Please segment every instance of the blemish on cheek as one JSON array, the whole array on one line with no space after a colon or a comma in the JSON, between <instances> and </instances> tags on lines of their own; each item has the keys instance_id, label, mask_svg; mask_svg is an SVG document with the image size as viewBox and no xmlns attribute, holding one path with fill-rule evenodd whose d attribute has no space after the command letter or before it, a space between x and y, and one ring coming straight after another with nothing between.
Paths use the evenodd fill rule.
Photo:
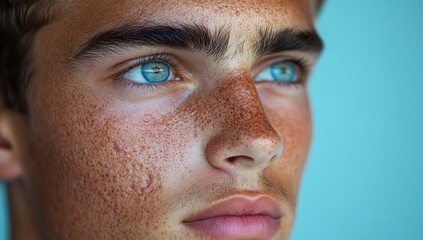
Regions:
<instances>
[{"instance_id":1,"label":"blemish on cheek","mask_svg":"<svg viewBox=\"0 0 423 240\"><path fill-rule=\"evenodd\" d=\"M139 196L141 200L145 200L147 194L156 191L159 187L159 182L157 178L151 172L142 176L141 178L138 186L133 186L134 189Z\"/></svg>"},{"instance_id":2,"label":"blemish on cheek","mask_svg":"<svg viewBox=\"0 0 423 240\"><path fill-rule=\"evenodd\" d=\"M116 176L116 173L114 169L110 169L106 174L106 177L112 178Z\"/></svg>"},{"instance_id":3,"label":"blemish on cheek","mask_svg":"<svg viewBox=\"0 0 423 240\"><path fill-rule=\"evenodd\" d=\"M118 153L122 152L125 148L126 146L121 142L115 141L113 145L113 148L114 152Z\"/></svg>"},{"instance_id":4,"label":"blemish on cheek","mask_svg":"<svg viewBox=\"0 0 423 240\"><path fill-rule=\"evenodd\" d=\"M119 140L113 141L112 150L114 157L113 162L117 169L110 169L106 174L107 177L113 178L114 181L119 181L116 186L118 192L125 196L132 196L141 201L145 201L151 198L154 198L154 193L161 188L161 183L159 171L152 160L146 156L145 147L138 143L131 145Z\"/></svg>"}]
</instances>

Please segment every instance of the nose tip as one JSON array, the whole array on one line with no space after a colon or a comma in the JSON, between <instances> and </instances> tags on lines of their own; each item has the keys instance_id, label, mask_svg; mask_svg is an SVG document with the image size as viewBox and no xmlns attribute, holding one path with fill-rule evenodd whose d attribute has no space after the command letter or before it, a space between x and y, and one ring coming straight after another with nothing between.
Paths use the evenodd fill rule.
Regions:
<instances>
[{"instance_id":1,"label":"nose tip","mask_svg":"<svg viewBox=\"0 0 423 240\"><path fill-rule=\"evenodd\" d=\"M279 159L282 153L283 148L281 139L277 133L273 131L274 133L268 135L268 137L239 136L236 140L231 141L232 138L229 132L216 137L209 142L206 152L207 158L211 165L219 169L229 173L234 173L246 170L263 170L275 159Z\"/></svg>"}]
</instances>

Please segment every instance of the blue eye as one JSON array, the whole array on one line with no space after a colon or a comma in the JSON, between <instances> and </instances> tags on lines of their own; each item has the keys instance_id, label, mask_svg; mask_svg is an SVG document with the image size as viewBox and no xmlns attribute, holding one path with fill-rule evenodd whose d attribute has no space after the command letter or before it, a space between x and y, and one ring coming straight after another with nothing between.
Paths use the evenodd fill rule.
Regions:
<instances>
[{"instance_id":1,"label":"blue eye","mask_svg":"<svg viewBox=\"0 0 423 240\"><path fill-rule=\"evenodd\" d=\"M256 77L256 81L271 81L288 83L292 82L296 82L298 77L298 68L296 64L290 61L285 60L271 65L260 72Z\"/></svg>"},{"instance_id":2,"label":"blue eye","mask_svg":"<svg viewBox=\"0 0 423 240\"><path fill-rule=\"evenodd\" d=\"M151 84L164 82L173 78L173 74L169 66L163 62L155 61L144 63L132 69L124 74L123 75L124 78L132 81L138 83Z\"/></svg>"}]
</instances>

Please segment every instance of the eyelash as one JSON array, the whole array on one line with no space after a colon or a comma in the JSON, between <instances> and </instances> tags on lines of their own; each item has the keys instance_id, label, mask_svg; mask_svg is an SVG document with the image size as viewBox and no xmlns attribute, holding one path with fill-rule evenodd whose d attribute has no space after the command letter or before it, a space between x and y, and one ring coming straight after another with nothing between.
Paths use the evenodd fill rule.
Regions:
<instances>
[{"instance_id":1,"label":"eyelash","mask_svg":"<svg viewBox=\"0 0 423 240\"><path fill-rule=\"evenodd\" d=\"M134 64L122 71L112 77L115 82L124 87L127 87L131 90L136 89L134 90L151 91L159 89L163 87L167 87L171 84L177 83L180 81L165 81L160 83L150 84L142 84L131 81L124 78L123 75L124 75L135 68L149 62L161 62L169 65L174 72L176 77L181 78L178 74L181 68L181 64L173 57L167 54L159 53L159 54L147 56L142 58L137 59L135 64ZM280 86L302 87L306 85L307 81L306 80L308 77L311 70L312 62L308 57L304 56L302 57L292 58L288 58L280 60L275 61L274 63L281 61L289 61L293 63L298 67L299 73L298 80L293 82L288 83L280 82L271 82Z\"/></svg>"}]
</instances>

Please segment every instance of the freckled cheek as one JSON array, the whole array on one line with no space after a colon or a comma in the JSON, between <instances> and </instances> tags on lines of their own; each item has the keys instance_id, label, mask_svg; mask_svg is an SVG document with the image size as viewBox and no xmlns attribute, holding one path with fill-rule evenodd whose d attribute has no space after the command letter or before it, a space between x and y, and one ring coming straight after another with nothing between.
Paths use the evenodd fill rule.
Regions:
<instances>
[{"instance_id":1,"label":"freckled cheek","mask_svg":"<svg viewBox=\"0 0 423 240\"><path fill-rule=\"evenodd\" d=\"M282 138L283 144L283 151L282 156L276 167L273 170L274 175L276 176L287 185L291 187L293 192L297 191L299 182L306 162L309 150L311 137L311 122L310 109L306 96L292 101L286 102L280 101L280 103L275 105L271 108L265 108L268 117L273 126Z\"/></svg>"},{"instance_id":2,"label":"freckled cheek","mask_svg":"<svg viewBox=\"0 0 423 240\"><path fill-rule=\"evenodd\" d=\"M186 133L189 128L181 121L174 123L160 120L157 124L143 125L140 120L143 116L134 114L118 120L107 121L100 129L105 129L99 133L106 139L100 144L103 148L95 154L90 154L89 158L96 158L101 164L95 168L99 174L90 181L97 183L98 176L102 183L95 185L96 191L110 198L104 203L104 209L113 209L115 217L126 219L126 223L135 227L143 223L149 223L150 227L161 222L168 221L169 209L172 199L168 194L178 187L171 184L176 181L171 177L186 171L187 147L188 140ZM98 138L93 134L92 140Z\"/></svg>"},{"instance_id":3,"label":"freckled cheek","mask_svg":"<svg viewBox=\"0 0 423 240\"><path fill-rule=\"evenodd\" d=\"M51 218L63 219L63 226L84 216L81 224L77 224L80 232L82 228L90 228L94 231L102 225L109 229L102 229L103 232L108 232L110 236L112 231L132 230L147 238L144 234L139 231L160 227L159 223L166 217L166 198L163 192L163 175L167 175L170 167L168 163L173 160L164 152L169 146L160 145L159 134L169 129L158 129L156 132L154 128L140 129L137 124L129 124L125 121L102 121L96 118L86 118L73 122L61 122L65 125L70 126L68 130L59 131L53 138L57 141L49 143L49 155L43 161L52 174L46 175L53 184L49 184L49 207L58 213ZM87 211L91 213L88 217L84 215ZM81 133L79 128L84 129Z\"/></svg>"},{"instance_id":4,"label":"freckled cheek","mask_svg":"<svg viewBox=\"0 0 423 240\"><path fill-rule=\"evenodd\" d=\"M105 122L93 120L94 124L89 126L90 130L84 132L82 140L81 135L71 135L69 141L73 141L74 151L69 152L78 163L79 166L75 165L81 173L90 178L90 181L99 184L103 190L114 191L117 195L134 197L138 200L144 200L146 196L155 192L159 189L161 181L161 170L160 161L157 160L161 152L156 150L165 146L151 145L153 140L148 138L150 132L135 125L128 125L122 122L116 121L105 121ZM101 182L108 183L103 185ZM149 130L154 131L151 127Z\"/></svg>"},{"instance_id":5,"label":"freckled cheek","mask_svg":"<svg viewBox=\"0 0 423 240\"><path fill-rule=\"evenodd\" d=\"M187 140L186 133L189 129L186 125L176 124L171 121L161 124L145 125L145 116L136 113L123 116L118 112L108 112L106 102L79 91L62 92L59 88L51 89L45 88L49 97L40 97L36 103L43 107L41 112L33 113L33 145L37 152L34 166L32 172L37 174L35 180L42 203L46 203L45 209L53 212L50 218L63 219L63 226L70 219L80 219L88 210L92 214L83 218L87 227L100 223L107 225L114 223L115 227L108 230L134 228L148 219L150 224L157 224L160 218L164 218L166 211L166 197L162 188L171 181L166 177L183 168L182 160L186 158L185 148ZM128 225L119 227L117 220Z\"/></svg>"},{"instance_id":6,"label":"freckled cheek","mask_svg":"<svg viewBox=\"0 0 423 240\"><path fill-rule=\"evenodd\" d=\"M122 155L130 156L126 161L133 162L138 162L142 163L145 169L150 169L156 176L160 185L160 189L159 193L163 196L170 192L174 189L179 187L174 185L176 181L175 180L181 173L186 172L190 162L190 153L192 150L192 146L194 139L191 126L183 121L168 123L160 121L160 123L156 125L145 126L134 124L140 118L135 118L133 123L128 124L130 131L120 131L113 134L119 143L117 144L122 146L121 150L115 149L111 154L119 156ZM116 125L118 130L123 125ZM130 117L124 121L131 121Z\"/></svg>"}]
</instances>

